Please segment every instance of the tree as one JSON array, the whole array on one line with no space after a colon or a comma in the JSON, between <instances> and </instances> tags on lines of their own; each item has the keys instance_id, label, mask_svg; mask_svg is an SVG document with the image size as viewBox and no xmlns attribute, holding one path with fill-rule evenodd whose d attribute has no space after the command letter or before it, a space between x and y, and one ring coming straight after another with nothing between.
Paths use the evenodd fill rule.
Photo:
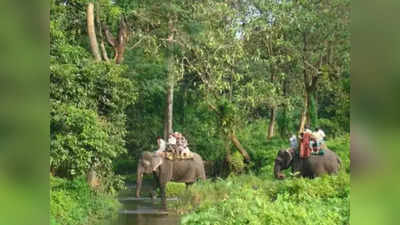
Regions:
<instances>
[{"instance_id":1,"label":"tree","mask_svg":"<svg viewBox=\"0 0 400 225\"><path fill-rule=\"evenodd\" d=\"M94 56L96 61L101 61L101 58L98 45L95 29L94 14L94 4L93 2L89 2L87 6L87 27L91 50L93 55Z\"/></svg>"},{"instance_id":2,"label":"tree","mask_svg":"<svg viewBox=\"0 0 400 225\"><path fill-rule=\"evenodd\" d=\"M86 174L93 169L103 178L103 186L108 190L112 190L116 183L120 183L121 179L114 175L112 161L125 152L126 118L125 109L135 101L137 93L133 82L125 77L126 73L126 67L112 63L103 62L96 57L93 61L92 45L89 36L96 38L95 33L89 34L94 27L93 3L86 5L87 1L76 1L60 2L52 1L51 10L50 39L50 132L50 167L53 175L61 177L72 178ZM89 16L89 24L85 23Z\"/></svg>"},{"instance_id":3,"label":"tree","mask_svg":"<svg viewBox=\"0 0 400 225\"><path fill-rule=\"evenodd\" d=\"M199 21L205 21L202 25L203 29L200 35L193 39L190 48L190 54L185 59L189 71L190 71L201 80L200 89L203 93L203 97L209 108L217 117L219 128L225 142L226 161L230 162L231 153L230 146L232 143L243 156L246 161L250 161L250 156L238 140L235 130L243 123L247 104L243 104L247 99L241 98L242 88L239 84L243 78L242 70L246 67L244 58L243 40L238 35L238 25L237 21L238 13L231 3L207 1L201 5L197 5L194 16Z\"/></svg>"},{"instance_id":4,"label":"tree","mask_svg":"<svg viewBox=\"0 0 400 225\"><path fill-rule=\"evenodd\" d=\"M286 55L291 58L291 70L294 75L291 79L294 79L302 85L303 105L299 125L299 131L303 131L306 124L310 122L310 105L311 98L321 86L321 83L333 82L340 78L341 74L348 70L349 33L348 29L349 23L349 1L321 1L317 2L309 0L303 1L258 1L253 1L255 8L259 9L267 23L266 26L270 26L277 23L280 27L277 31L276 46L283 47ZM278 40L281 40L286 44L280 45Z\"/></svg>"}]
</instances>

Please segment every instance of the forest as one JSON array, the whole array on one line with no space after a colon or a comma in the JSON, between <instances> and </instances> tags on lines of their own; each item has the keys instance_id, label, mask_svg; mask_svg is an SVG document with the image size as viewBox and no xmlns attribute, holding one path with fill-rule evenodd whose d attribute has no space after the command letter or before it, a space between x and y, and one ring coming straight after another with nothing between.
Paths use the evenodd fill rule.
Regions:
<instances>
[{"instance_id":1,"label":"forest","mask_svg":"<svg viewBox=\"0 0 400 225\"><path fill-rule=\"evenodd\" d=\"M169 183L166 196L179 198L169 206L181 217L180 224L349 224L350 211L350 139L350 0L74 0L50 0L50 225L100 224L117 216L121 205L116 196L131 184L135 183L138 160L144 151L157 151L157 137L166 139L170 133L177 131L185 135L191 151L199 154L204 159L207 180L194 184L187 190L180 183ZM337 175L311 179L295 177L290 171L285 171L287 179L278 181L274 176L274 160L279 150L290 147L289 138L308 128L314 130L321 128L326 134L326 145L341 158L342 164ZM95 185L87 180L94 175Z\"/></svg>"}]
</instances>

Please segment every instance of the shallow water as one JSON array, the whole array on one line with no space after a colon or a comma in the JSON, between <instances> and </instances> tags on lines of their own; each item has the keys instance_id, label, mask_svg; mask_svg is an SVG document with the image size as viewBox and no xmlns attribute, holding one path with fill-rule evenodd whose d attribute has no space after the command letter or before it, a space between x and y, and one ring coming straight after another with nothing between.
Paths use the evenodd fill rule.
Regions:
<instances>
[{"instance_id":1,"label":"shallow water","mask_svg":"<svg viewBox=\"0 0 400 225\"><path fill-rule=\"evenodd\" d=\"M180 216L171 211L166 212L166 211L161 210L161 202L160 198L154 199L147 197L135 198L135 187L131 186L124 192L120 193L119 200L122 204L124 206L120 209L118 218L113 225L178 225L180 220ZM142 192L142 196L148 196L150 189L151 185L149 184L143 183ZM167 204L178 199L172 199L167 199Z\"/></svg>"}]
</instances>

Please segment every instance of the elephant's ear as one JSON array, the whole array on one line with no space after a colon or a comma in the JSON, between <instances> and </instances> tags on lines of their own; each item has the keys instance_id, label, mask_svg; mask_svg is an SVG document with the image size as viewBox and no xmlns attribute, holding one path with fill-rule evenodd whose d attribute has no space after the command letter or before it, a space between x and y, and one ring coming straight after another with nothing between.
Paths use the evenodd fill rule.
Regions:
<instances>
[{"instance_id":1,"label":"elephant's ear","mask_svg":"<svg viewBox=\"0 0 400 225\"><path fill-rule=\"evenodd\" d=\"M293 158L293 157L292 153L288 150L285 150L284 153L284 157L287 165L288 167L291 162Z\"/></svg>"},{"instance_id":2,"label":"elephant's ear","mask_svg":"<svg viewBox=\"0 0 400 225\"><path fill-rule=\"evenodd\" d=\"M152 158L152 168L153 166L152 170L155 171L163 162L163 158L158 156L156 156Z\"/></svg>"}]
</instances>

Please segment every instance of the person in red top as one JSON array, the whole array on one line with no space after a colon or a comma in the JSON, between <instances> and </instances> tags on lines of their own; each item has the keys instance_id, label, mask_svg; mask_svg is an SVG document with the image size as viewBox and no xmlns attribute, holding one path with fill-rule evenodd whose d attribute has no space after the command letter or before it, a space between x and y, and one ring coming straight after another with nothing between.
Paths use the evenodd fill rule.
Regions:
<instances>
[{"instance_id":1,"label":"person in red top","mask_svg":"<svg viewBox=\"0 0 400 225\"><path fill-rule=\"evenodd\" d=\"M309 132L303 132L301 133L300 134L301 138L300 145L300 158L308 158L311 154L312 149L311 149L310 145L311 135L313 135Z\"/></svg>"}]
</instances>

